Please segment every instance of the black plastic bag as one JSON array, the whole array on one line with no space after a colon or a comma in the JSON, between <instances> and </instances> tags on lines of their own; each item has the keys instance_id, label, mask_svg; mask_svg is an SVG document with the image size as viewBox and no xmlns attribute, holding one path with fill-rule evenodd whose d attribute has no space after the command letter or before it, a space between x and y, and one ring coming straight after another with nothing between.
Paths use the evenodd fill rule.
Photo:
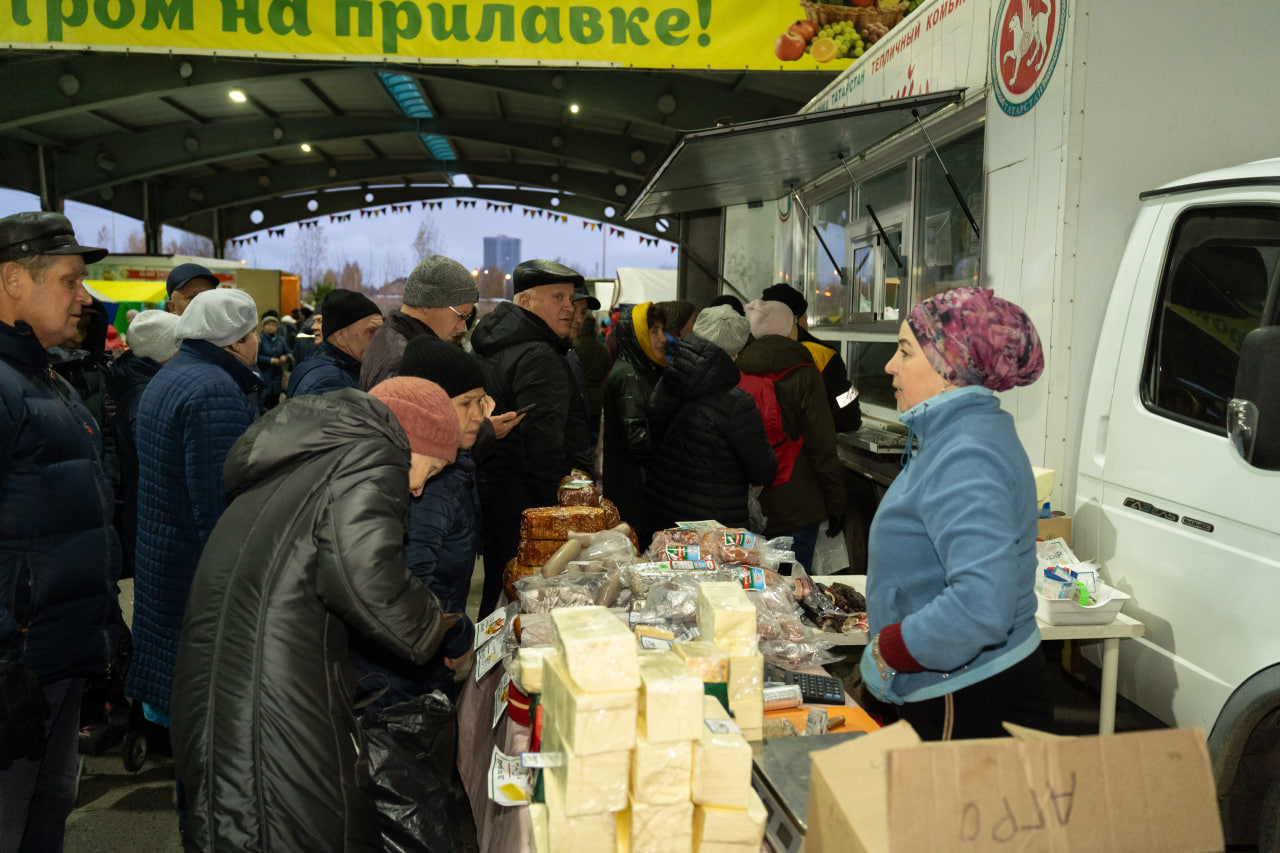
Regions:
<instances>
[{"instance_id":1,"label":"black plastic bag","mask_svg":"<svg viewBox=\"0 0 1280 853\"><path fill-rule=\"evenodd\" d=\"M377 803L383 850L399 853L477 853L479 848L471 807L456 766L458 731L454 706L441 692L434 692L386 708L369 711L362 720L370 779L367 789Z\"/></svg>"}]
</instances>

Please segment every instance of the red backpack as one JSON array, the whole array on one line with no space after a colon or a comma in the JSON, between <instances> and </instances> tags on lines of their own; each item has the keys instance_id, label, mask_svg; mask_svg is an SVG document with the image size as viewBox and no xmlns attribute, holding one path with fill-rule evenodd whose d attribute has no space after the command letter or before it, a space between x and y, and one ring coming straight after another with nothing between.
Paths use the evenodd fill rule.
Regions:
<instances>
[{"instance_id":1,"label":"red backpack","mask_svg":"<svg viewBox=\"0 0 1280 853\"><path fill-rule=\"evenodd\" d=\"M777 457L777 474L770 486L780 486L788 481L804 442L803 436L792 438L788 436L783 426L781 410L778 403L774 387L776 382L799 367L815 367L811 364L799 364L778 373L766 374L742 374L738 387L750 394L761 414L767 437Z\"/></svg>"}]
</instances>

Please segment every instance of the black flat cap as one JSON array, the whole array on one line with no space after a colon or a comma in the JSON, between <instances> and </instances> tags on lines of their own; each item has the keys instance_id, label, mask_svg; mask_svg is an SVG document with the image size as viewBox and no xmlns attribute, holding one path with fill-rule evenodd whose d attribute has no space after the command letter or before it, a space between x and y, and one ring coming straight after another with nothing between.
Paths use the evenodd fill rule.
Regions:
<instances>
[{"instance_id":1,"label":"black flat cap","mask_svg":"<svg viewBox=\"0 0 1280 853\"><path fill-rule=\"evenodd\" d=\"M799 317L807 312L808 304L804 296L796 289L785 283L777 283L765 289L761 297L763 301L773 301L780 302L788 306L794 316Z\"/></svg>"},{"instance_id":2,"label":"black flat cap","mask_svg":"<svg viewBox=\"0 0 1280 853\"><path fill-rule=\"evenodd\" d=\"M589 290L583 281L575 286L572 302L587 300L589 310L597 310L601 308L601 303Z\"/></svg>"},{"instance_id":3,"label":"black flat cap","mask_svg":"<svg viewBox=\"0 0 1280 853\"><path fill-rule=\"evenodd\" d=\"M513 292L518 293L536 286L563 283L572 284L575 290L583 289L585 284L583 276L563 264L550 260L529 260L518 264L513 272Z\"/></svg>"},{"instance_id":4,"label":"black flat cap","mask_svg":"<svg viewBox=\"0 0 1280 853\"><path fill-rule=\"evenodd\" d=\"M66 216L52 212L23 212L0 218L0 262L4 262L42 255L81 255L86 264L100 260L109 253L106 249L82 246L76 240L72 224Z\"/></svg>"}]
</instances>

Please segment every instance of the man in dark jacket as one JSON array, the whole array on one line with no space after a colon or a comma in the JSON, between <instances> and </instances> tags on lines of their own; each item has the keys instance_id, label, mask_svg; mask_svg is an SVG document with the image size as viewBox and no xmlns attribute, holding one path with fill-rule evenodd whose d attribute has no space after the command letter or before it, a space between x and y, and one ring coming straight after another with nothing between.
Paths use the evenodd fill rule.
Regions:
<instances>
[{"instance_id":1,"label":"man in dark jacket","mask_svg":"<svg viewBox=\"0 0 1280 853\"><path fill-rule=\"evenodd\" d=\"M861 426L861 413L857 392L849 381L847 367L837 347L815 338L808 330L807 301L799 291L784 283L778 283L766 289L761 297L763 301L775 301L785 304L795 319L797 339L808 350L821 374L834 423L837 432L854 432Z\"/></svg>"},{"instance_id":2,"label":"man in dark jacket","mask_svg":"<svg viewBox=\"0 0 1280 853\"><path fill-rule=\"evenodd\" d=\"M257 359L257 367L264 386L263 393L264 409L269 410L278 405L283 388L283 374L290 361L290 347L284 334L280 332L277 312L270 310L263 314Z\"/></svg>"},{"instance_id":3,"label":"man in dark jacket","mask_svg":"<svg viewBox=\"0 0 1280 853\"><path fill-rule=\"evenodd\" d=\"M438 596L444 611L464 614L481 540L481 513L471 452L484 418L485 399L484 371L478 359L457 346L424 334L408 342L397 375L432 380L447 392L459 425L459 446L456 461L428 482L421 496L410 502L406 564L415 577ZM465 614L444 638L438 655L424 667L417 667L365 642L353 646L360 675L381 671L389 684L375 678L368 681L370 690L389 685L387 692L371 704L382 708L438 689L455 700L459 690L453 674L467 663L474 641L473 625Z\"/></svg>"},{"instance_id":4,"label":"man in dark jacket","mask_svg":"<svg viewBox=\"0 0 1280 853\"><path fill-rule=\"evenodd\" d=\"M293 363L295 367L315 354L323 340L322 317L319 312L314 312L304 320L295 339L291 352Z\"/></svg>"},{"instance_id":5,"label":"man in dark jacket","mask_svg":"<svg viewBox=\"0 0 1280 853\"><path fill-rule=\"evenodd\" d=\"M487 386L499 412L510 412L529 407L528 414L477 471L485 522L485 582L480 613L487 614L498 601L504 568L517 552L521 514L525 508L556 505L559 481L576 467L589 472L593 464L584 410L574 402L578 397L570 367L564 356L570 347L567 337L572 323L574 290L583 282L582 275L552 260L524 261L513 270L514 303L502 303L478 323L471 339L476 352L486 360L491 381Z\"/></svg>"},{"instance_id":6,"label":"man in dark jacket","mask_svg":"<svg viewBox=\"0 0 1280 853\"><path fill-rule=\"evenodd\" d=\"M773 385L785 435L803 441L787 482L767 486L760 495L761 507L768 520L764 533L769 537L792 535L796 558L807 570L811 567L820 523L827 519L829 535L838 535L843 529L846 499L836 446L835 431L822 380L806 347L796 341L797 327L788 307L774 301L754 301L745 306L755 340L741 352L737 365L743 374L781 375Z\"/></svg>"},{"instance_id":7,"label":"man in dark jacket","mask_svg":"<svg viewBox=\"0 0 1280 853\"><path fill-rule=\"evenodd\" d=\"M479 296L478 288L471 273L457 261L441 255L433 255L417 265L408 277L400 309L392 312L374 337L363 360L359 387L367 391L379 382L396 374L407 343L420 335L429 335L455 344L460 342L473 315Z\"/></svg>"},{"instance_id":8,"label":"man in dark jacket","mask_svg":"<svg viewBox=\"0 0 1280 853\"><path fill-rule=\"evenodd\" d=\"M123 558L122 577L133 577L138 507L137 501L139 472L136 439L136 426L143 391L165 363L178 354L179 346L175 333L180 316L166 311L149 310L140 312L130 323L127 340L130 348L111 364L106 393L114 403L115 415L112 427L120 465L121 485L121 500L116 525L121 541Z\"/></svg>"},{"instance_id":9,"label":"man in dark jacket","mask_svg":"<svg viewBox=\"0 0 1280 853\"><path fill-rule=\"evenodd\" d=\"M182 632L174 683L173 736L175 766L191 807L183 841L187 851L381 851L376 803L360 786L363 742L353 707L355 676L349 654L349 637L361 634L417 665L429 661L438 648L446 621L435 596L406 571L403 544L410 496L453 459L458 443L458 425L443 390L425 380L394 378L365 394L353 389L291 399L256 423L234 447L226 462L226 482L233 498L202 554Z\"/></svg>"},{"instance_id":10,"label":"man in dark jacket","mask_svg":"<svg viewBox=\"0 0 1280 853\"><path fill-rule=\"evenodd\" d=\"M769 484L776 475L777 462L753 398L737 387L741 375L734 362L750 335L747 320L727 305L702 310L691 333L675 345L671 364L663 373L649 406L649 456L637 531L642 543L648 543L655 531L674 526L677 521L714 519L729 527L749 527L748 487Z\"/></svg>"},{"instance_id":11,"label":"man in dark jacket","mask_svg":"<svg viewBox=\"0 0 1280 853\"><path fill-rule=\"evenodd\" d=\"M309 394L321 394L344 388L358 388L362 360L374 336L383 323L381 312L377 305L362 293L343 289L334 289L326 296L319 313L323 315L324 339L313 356L297 366L291 374L287 394L289 398Z\"/></svg>"},{"instance_id":12,"label":"man in dark jacket","mask_svg":"<svg viewBox=\"0 0 1280 853\"><path fill-rule=\"evenodd\" d=\"M603 372L594 375L595 388L592 387L593 380L587 377L587 366L582 362L580 344L591 355L582 337L582 331L588 320L589 313L602 307L600 301L584 285L574 290L574 313L568 337L572 349L566 355L578 389L584 416L587 420L590 446L594 450L598 444L603 395L603 382L607 375L609 367L608 351L597 341L604 360ZM594 389L596 397L596 406L592 406L592 393ZM599 368L598 361L593 367ZM594 321L590 325L594 330Z\"/></svg>"},{"instance_id":13,"label":"man in dark jacket","mask_svg":"<svg viewBox=\"0 0 1280 853\"><path fill-rule=\"evenodd\" d=\"M650 448L648 432L648 403L666 364L665 313L657 303L645 302L623 311L615 335L618 342L618 356L609 373L603 401L603 493L617 505L622 520L634 525L638 523L640 499Z\"/></svg>"},{"instance_id":14,"label":"man in dark jacket","mask_svg":"<svg viewBox=\"0 0 1280 853\"><path fill-rule=\"evenodd\" d=\"M127 681L129 696L141 701L148 720L168 726L172 672L189 589L202 549L225 507L223 465L232 446L255 419L260 381L250 368L256 361L258 312L251 295L241 290L219 289L198 295L185 310L174 333L181 340L180 353L168 362L144 390L139 406L136 437L139 458L147 461L139 467L138 518L133 631L134 653Z\"/></svg>"},{"instance_id":15,"label":"man in dark jacket","mask_svg":"<svg viewBox=\"0 0 1280 853\"><path fill-rule=\"evenodd\" d=\"M207 267L194 263L185 263L173 268L167 276L166 285L167 298L165 309L180 316L185 312L186 308L197 295L219 287L219 280Z\"/></svg>"},{"instance_id":16,"label":"man in dark jacket","mask_svg":"<svg viewBox=\"0 0 1280 853\"><path fill-rule=\"evenodd\" d=\"M78 245L70 221L59 213L18 213L0 219L0 688L3 692L3 712L0 716L0 850L61 850L65 821L75 801L80 700L84 679L106 673L119 616L116 586L120 552L111 521L114 497L101 460L101 431L73 389L51 370L46 349L71 337L91 299L83 285L87 264L105 256L107 251Z\"/></svg>"}]
</instances>

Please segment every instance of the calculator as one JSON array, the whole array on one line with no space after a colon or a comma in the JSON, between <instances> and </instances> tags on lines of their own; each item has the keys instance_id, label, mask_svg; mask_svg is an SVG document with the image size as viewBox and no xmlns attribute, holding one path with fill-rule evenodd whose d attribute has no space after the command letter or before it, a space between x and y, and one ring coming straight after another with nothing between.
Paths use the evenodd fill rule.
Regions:
<instances>
[{"instance_id":1,"label":"calculator","mask_svg":"<svg viewBox=\"0 0 1280 853\"><path fill-rule=\"evenodd\" d=\"M808 704L841 705L846 704L843 683L837 678L831 676L792 672L774 664L766 663L764 676L766 683L794 684L800 687L803 701Z\"/></svg>"}]
</instances>

